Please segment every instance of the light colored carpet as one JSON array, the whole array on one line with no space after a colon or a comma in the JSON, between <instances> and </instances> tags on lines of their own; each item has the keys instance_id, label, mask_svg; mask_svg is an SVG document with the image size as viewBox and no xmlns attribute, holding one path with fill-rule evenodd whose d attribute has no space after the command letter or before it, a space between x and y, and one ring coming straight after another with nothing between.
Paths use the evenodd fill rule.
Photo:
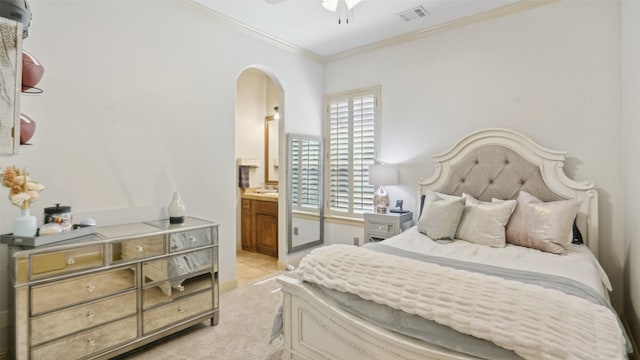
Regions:
<instances>
[{"instance_id":1,"label":"light colored carpet","mask_svg":"<svg viewBox=\"0 0 640 360\"><path fill-rule=\"evenodd\" d=\"M118 359L155 360L197 360L201 359L240 360L273 360L280 359L282 355L282 339L276 339L273 343L269 344L270 335L274 318L282 301L282 295L279 284L273 275L265 280L245 284L233 290L220 294L220 316L218 325L211 327L207 321L168 338L152 344L140 350L128 354Z\"/></svg>"}]
</instances>

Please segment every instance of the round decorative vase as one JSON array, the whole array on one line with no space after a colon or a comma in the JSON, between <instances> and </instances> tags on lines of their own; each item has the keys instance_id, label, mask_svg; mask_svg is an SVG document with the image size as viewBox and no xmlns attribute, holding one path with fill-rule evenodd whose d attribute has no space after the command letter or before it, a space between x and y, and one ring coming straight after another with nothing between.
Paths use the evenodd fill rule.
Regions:
<instances>
[{"instance_id":1,"label":"round decorative vase","mask_svg":"<svg viewBox=\"0 0 640 360\"><path fill-rule=\"evenodd\" d=\"M181 196L179 192L174 192L172 199L168 207L168 209L170 224L180 224L184 223L185 218L184 216L186 211L186 207L182 201Z\"/></svg>"},{"instance_id":2,"label":"round decorative vase","mask_svg":"<svg viewBox=\"0 0 640 360\"><path fill-rule=\"evenodd\" d=\"M21 215L16 218L14 223L13 230L13 236L35 237L37 232L37 221L36 217L30 214L30 209L21 209Z\"/></svg>"}]
</instances>

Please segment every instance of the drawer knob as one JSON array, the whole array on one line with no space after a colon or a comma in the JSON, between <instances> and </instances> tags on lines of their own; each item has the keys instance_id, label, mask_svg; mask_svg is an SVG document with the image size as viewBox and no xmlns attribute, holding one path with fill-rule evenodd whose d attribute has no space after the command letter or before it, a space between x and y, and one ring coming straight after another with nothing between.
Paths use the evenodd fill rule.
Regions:
<instances>
[{"instance_id":1,"label":"drawer knob","mask_svg":"<svg viewBox=\"0 0 640 360\"><path fill-rule=\"evenodd\" d=\"M87 345L90 347L95 347L96 343L95 339L91 338L90 337L87 341Z\"/></svg>"},{"instance_id":2,"label":"drawer knob","mask_svg":"<svg viewBox=\"0 0 640 360\"><path fill-rule=\"evenodd\" d=\"M89 310L86 315L87 319L91 320L92 319L95 317L95 313L90 310Z\"/></svg>"},{"instance_id":3,"label":"drawer knob","mask_svg":"<svg viewBox=\"0 0 640 360\"><path fill-rule=\"evenodd\" d=\"M136 251L139 253L143 253L144 251L144 247L140 245L136 245Z\"/></svg>"},{"instance_id":4,"label":"drawer knob","mask_svg":"<svg viewBox=\"0 0 640 360\"><path fill-rule=\"evenodd\" d=\"M179 313L183 313L184 311L184 309L183 308L179 306L177 309L177 310Z\"/></svg>"},{"instance_id":5,"label":"drawer knob","mask_svg":"<svg viewBox=\"0 0 640 360\"><path fill-rule=\"evenodd\" d=\"M93 292L94 291L96 287L92 284L91 283L87 285L86 288L89 292Z\"/></svg>"},{"instance_id":6,"label":"drawer knob","mask_svg":"<svg viewBox=\"0 0 640 360\"><path fill-rule=\"evenodd\" d=\"M75 264L75 259L72 257L68 257L66 260L67 265L71 265Z\"/></svg>"},{"instance_id":7,"label":"drawer knob","mask_svg":"<svg viewBox=\"0 0 640 360\"><path fill-rule=\"evenodd\" d=\"M188 240L191 242L195 242L196 238L193 236L188 236Z\"/></svg>"}]
</instances>

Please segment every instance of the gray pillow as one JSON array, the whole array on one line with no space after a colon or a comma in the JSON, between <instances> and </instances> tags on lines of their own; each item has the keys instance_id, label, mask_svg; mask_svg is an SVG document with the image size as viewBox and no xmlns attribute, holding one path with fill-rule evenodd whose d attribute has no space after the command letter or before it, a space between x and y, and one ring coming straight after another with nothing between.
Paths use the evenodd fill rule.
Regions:
<instances>
[{"instance_id":1,"label":"gray pillow","mask_svg":"<svg viewBox=\"0 0 640 360\"><path fill-rule=\"evenodd\" d=\"M435 193L431 193L426 198L422 214L416 226L418 231L426 235L433 240L453 240L465 206L465 199L461 197L450 199L444 199Z\"/></svg>"}]
</instances>

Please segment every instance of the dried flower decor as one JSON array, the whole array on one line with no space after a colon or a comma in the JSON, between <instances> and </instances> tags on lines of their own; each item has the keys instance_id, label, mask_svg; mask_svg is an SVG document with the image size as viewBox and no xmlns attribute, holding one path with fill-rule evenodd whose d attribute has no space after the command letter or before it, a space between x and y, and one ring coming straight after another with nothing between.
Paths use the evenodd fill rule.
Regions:
<instances>
[{"instance_id":1,"label":"dried flower decor","mask_svg":"<svg viewBox=\"0 0 640 360\"><path fill-rule=\"evenodd\" d=\"M22 170L13 166L6 167L2 176L2 184L10 189L9 194L9 198L12 203L22 209L28 209L31 203L38 199L40 191L44 189L44 186L36 182L29 180L28 175L29 175L26 169Z\"/></svg>"}]
</instances>

